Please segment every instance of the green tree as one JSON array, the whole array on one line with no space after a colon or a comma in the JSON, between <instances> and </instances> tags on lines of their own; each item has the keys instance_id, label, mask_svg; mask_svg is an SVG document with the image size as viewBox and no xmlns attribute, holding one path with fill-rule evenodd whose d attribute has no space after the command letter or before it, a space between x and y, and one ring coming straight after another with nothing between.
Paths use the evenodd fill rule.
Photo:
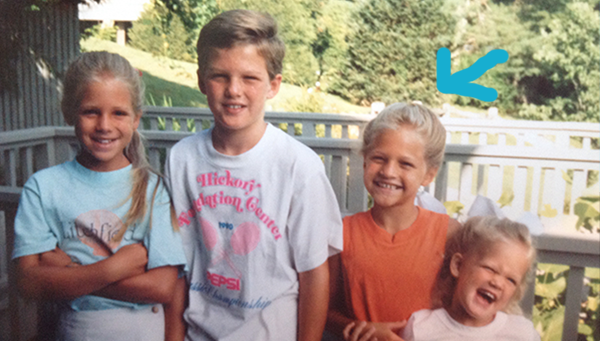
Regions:
<instances>
[{"instance_id":1,"label":"green tree","mask_svg":"<svg viewBox=\"0 0 600 341\"><path fill-rule=\"evenodd\" d=\"M533 111L534 115L527 109L520 111L521 115L527 118L537 118L541 112L541 119L580 121L600 121L600 114L600 13L590 3L582 2L574 2L566 5L564 11L553 14L542 32L542 45L533 56L535 60L539 62L543 72L552 85L552 93L543 100L542 110Z\"/></svg>"},{"instance_id":2,"label":"green tree","mask_svg":"<svg viewBox=\"0 0 600 341\"><path fill-rule=\"evenodd\" d=\"M448 14L443 2L436 0L371 0L364 3L354 14L352 19L356 27L348 39L348 50L345 65L329 90L348 99L355 103L368 104L374 101L383 101L387 103L410 100L418 100L430 104L437 104L441 101L436 86L436 51L442 47L450 47L455 27L453 17Z\"/></svg>"},{"instance_id":3,"label":"green tree","mask_svg":"<svg viewBox=\"0 0 600 341\"><path fill-rule=\"evenodd\" d=\"M506 63L499 64L489 70L475 82L479 84L496 89L499 95L497 100L493 102L486 102L468 97L454 96L454 102L458 104L484 108L495 106L500 108L503 113L516 113L522 105L537 100L531 90L539 88L538 84L544 80L539 77L540 72L538 63L531 57L539 45L539 35L532 31L528 22L520 21L520 8L514 5L496 4L482 1L464 2L457 7L455 14L457 18L457 27L452 54L454 63L453 72L467 68L493 49L505 49L510 56Z\"/></svg>"},{"instance_id":4,"label":"green tree","mask_svg":"<svg viewBox=\"0 0 600 341\"><path fill-rule=\"evenodd\" d=\"M305 86L312 86L317 79L317 72L319 68L318 61L313 52L311 45L317 38L317 20L322 4L319 0L280 1L276 0L222 0L221 5L224 11L239 8L267 12L275 18L278 24L280 34L286 45L286 55L283 65L283 78L285 82Z\"/></svg>"},{"instance_id":5,"label":"green tree","mask_svg":"<svg viewBox=\"0 0 600 341\"><path fill-rule=\"evenodd\" d=\"M600 109L600 82L600 21L597 0L583 1L551 0L535 1L531 0L491 2L480 0L476 1L459 1L457 15L458 21L453 60L458 65L457 70L466 68L493 48L504 48L510 56L506 63L498 65L484 74L477 83L497 89L499 93L498 100L492 103L484 102L469 98L456 96L454 101L459 104L480 107L497 106L503 112L520 118L542 120L598 121Z\"/></svg>"},{"instance_id":6,"label":"green tree","mask_svg":"<svg viewBox=\"0 0 600 341\"><path fill-rule=\"evenodd\" d=\"M152 6L148 6L137 21L133 23L132 27L129 34L131 46L138 49L169 58L192 62L196 62L197 58L195 47L195 40L198 38L195 32L187 30L179 16L174 16L167 20L169 11L164 4L159 1L155 1Z\"/></svg>"},{"instance_id":7,"label":"green tree","mask_svg":"<svg viewBox=\"0 0 600 341\"><path fill-rule=\"evenodd\" d=\"M200 29L222 10L217 1L218 0L154 0L162 5L169 10L169 11L163 20L168 22L173 20L173 14L179 17L185 27L188 31L193 31L192 35L194 35L197 39Z\"/></svg>"},{"instance_id":8,"label":"green tree","mask_svg":"<svg viewBox=\"0 0 600 341\"><path fill-rule=\"evenodd\" d=\"M355 2L340 0L329 0L323 6L317 19L317 40L312 43L313 50L313 54L317 59L319 67L319 74L317 79L320 83L321 90L328 91L329 85L334 77L339 74L341 69L343 68L348 47L346 39L350 32L350 24L352 14L357 6Z\"/></svg>"},{"instance_id":9,"label":"green tree","mask_svg":"<svg viewBox=\"0 0 600 341\"><path fill-rule=\"evenodd\" d=\"M269 12L278 22L280 33L286 45L286 55L283 72L285 82L309 87L314 85L327 71L339 69L339 65L346 48L345 36L346 36L349 9L356 5L352 2L341 0L308 0L288 1L284 2L272 0L154 0L165 7L168 11L159 15L163 26L175 20L176 17L180 18L187 30L195 32L191 34L196 38L202 26L219 13L226 10L241 8Z\"/></svg>"}]
</instances>

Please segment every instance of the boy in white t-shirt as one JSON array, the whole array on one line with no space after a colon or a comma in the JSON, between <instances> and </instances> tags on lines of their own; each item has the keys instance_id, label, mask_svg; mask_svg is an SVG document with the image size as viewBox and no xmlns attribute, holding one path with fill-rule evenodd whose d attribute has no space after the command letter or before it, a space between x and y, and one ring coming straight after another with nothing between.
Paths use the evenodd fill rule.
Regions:
<instances>
[{"instance_id":1,"label":"boy in white t-shirt","mask_svg":"<svg viewBox=\"0 0 600 341\"><path fill-rule=\"evenodd\" d=\"M320 159L313 151L278 129L264 121L264 102L276 95L281 83L281 71L285 48L277 33L277 23L267 14L244 10L235 10L221 13L203 28L198 41L199 87L206 96L215 121L213 127L182 140L173 147L167 161L167 174L190 268L187 278L189 303L184 314L188 340L320 340L326 319L329 277L327 258L342 249L342 227L339 208Z\"/></svg>"}]
</instances>

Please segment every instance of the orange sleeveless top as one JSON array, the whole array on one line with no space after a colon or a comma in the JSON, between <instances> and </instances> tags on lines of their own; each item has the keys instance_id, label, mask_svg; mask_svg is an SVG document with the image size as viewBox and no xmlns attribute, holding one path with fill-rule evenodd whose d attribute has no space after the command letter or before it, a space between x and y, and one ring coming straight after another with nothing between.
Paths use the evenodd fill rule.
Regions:
<instances>
[{"instance_id":1,"label":"orange sleeveless top","mask_svg":"<svg viewBox=\"0 0 600 341\"><path fill-rule=\"evenodd\" d=\"M439 269L442 263L449 219L449 215L439 214L419 207L419 212L416 220L409 228L399 231L393 236L375 224L370 211L358 213L344 218L344 248L341 254L341 271L344 278L344 292L347 309L347 316L360 320L376 322L390 322L408 319L413 312L430 307L432 289Z\"/></svg>"}]
</instances>

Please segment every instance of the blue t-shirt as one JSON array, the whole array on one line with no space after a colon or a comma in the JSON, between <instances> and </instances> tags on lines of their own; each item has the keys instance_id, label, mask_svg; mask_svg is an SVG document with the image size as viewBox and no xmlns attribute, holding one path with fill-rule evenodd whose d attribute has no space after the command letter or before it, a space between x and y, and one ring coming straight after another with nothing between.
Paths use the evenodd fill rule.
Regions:
<instances>
[{"instance_id":1,"label":"blue t-shirt","mask_svg":"<svg viewBox=\"0 0 600 341\"><path fill-rule=\"evenodd\" d=\"M130 192L132 185L132 166L109 172L97 172L87 169L74 160L35 173L26 183L23 189L15 221L15 237L13 258L54 250L57 246L70 256L72 260L83 265L91 264L104 259L123 246L141 242L147 248L148 254L147 268L151 269L163 266L180 266L186 263L180 234L172 229L170 214L170 199L167 191L156 174L151 174L148 184L146 195L148 206L145 217L140 221L129 226L120 242L114 243L111 238L124 226L124 218L131 204ZM114 300L86 294L67 303L75 311L112 309L117 308L141 308L148 305ZM151 209L152 196L158 183L158 189Z\"/></svg>"}]
</instances>

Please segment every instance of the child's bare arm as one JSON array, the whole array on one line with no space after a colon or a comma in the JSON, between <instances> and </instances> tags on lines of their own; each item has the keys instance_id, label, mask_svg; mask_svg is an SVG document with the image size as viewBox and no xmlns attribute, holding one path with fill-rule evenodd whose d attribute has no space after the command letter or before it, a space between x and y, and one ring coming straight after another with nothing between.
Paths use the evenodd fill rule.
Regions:
<instances>
[{"instance_id":1,"label":"child's bare arm","mask_svg":"<svg viewBox=\"0 0 600 341\"><path fill-rule=\"evenodd\" d=\"M43 254L36 254L21 257L17 259L18 273L17 277L18 285L23 295L28 298L54 300L68 300L91 293L113 283L131 276L144 273L147 260L147 251L140 243L121 247L114 255L103 260L89 265L72 267L62 266L50 266L44 263Z\"/></svg>"},{"instance_id":2,"label":"child's bare arm","mask_svg":"<svg viewBox=\"0 0 600 341\"><path fill-rule=\"evenodd\" d=\"M329 271L327 261L316 268L308 271L299 273L299 295L298 318L298 341L317 341L321 340L326 320L329 296Z\"/></svg>"},{"instance_id":3,"label":"child's bare arm","mask_svg":"<svg viewBox=\"0 0 600 341\"><path fill-rule=\"evenodd\" d=\"M63 251L60 248L56 247L55 250L45 252L39 255L40 261L40 265L45 266L60 266L64 267L73 265L74 264L69 256Z\"/></svg>"},{"instance_id":4,"label":"child's bare arm","mask_svg":"<svg viewBox=\"0 0 600 341\"><path fill-rule=\"evenodd\" d=\"M327 315L327 329L342 338L344 328L353 321L350 317L344 315L345 309L343 279L341 271L341 258L339 254L337 254L329 258L328 262L330 279L329 283L330 287L329 309Z\"/></svg>"},{"instance_id":5,"label":"child's bare arm","mask_svg":"<svg viewBox=\"0 0 600 341\"><path fill-rule=\"evenodd\" d=\"M140 275L129 277L120 281L111 284L93 293L95 295L122 301L138 303L166 303L171 301L176 285L178 274L178 268L174 266L164 266L149 270Z\"/></svg>"},{"instance_id":6,"label":"child's bare arm","mask_svg":"<svg viewBox=\"0 0 600 341\"><path fill-rule=\"evenodd\" d=\"M140 275L133 276L111 284L91 294L95 295L123 301L139 303L165 303L171 300L174 291L178 273L177 267L165 266L150 270ZM53 266L68 266L72 264L68 255L59 248L39 255L41 260L40 265Z\"/></svg>"},{"instance_id":7,"label":"child's bare arm","mask_svg":"<svg viewBox=\"0 0 600 341\"><path fill-rule=\"evenodd\" d=\"M187 305L187 287L185 279L184 277L177 279L171 302L164 304L165 322L165 341L183 341L186 333L186 326L183 318L183 314Z\"/></svg>"}]
</instances>

